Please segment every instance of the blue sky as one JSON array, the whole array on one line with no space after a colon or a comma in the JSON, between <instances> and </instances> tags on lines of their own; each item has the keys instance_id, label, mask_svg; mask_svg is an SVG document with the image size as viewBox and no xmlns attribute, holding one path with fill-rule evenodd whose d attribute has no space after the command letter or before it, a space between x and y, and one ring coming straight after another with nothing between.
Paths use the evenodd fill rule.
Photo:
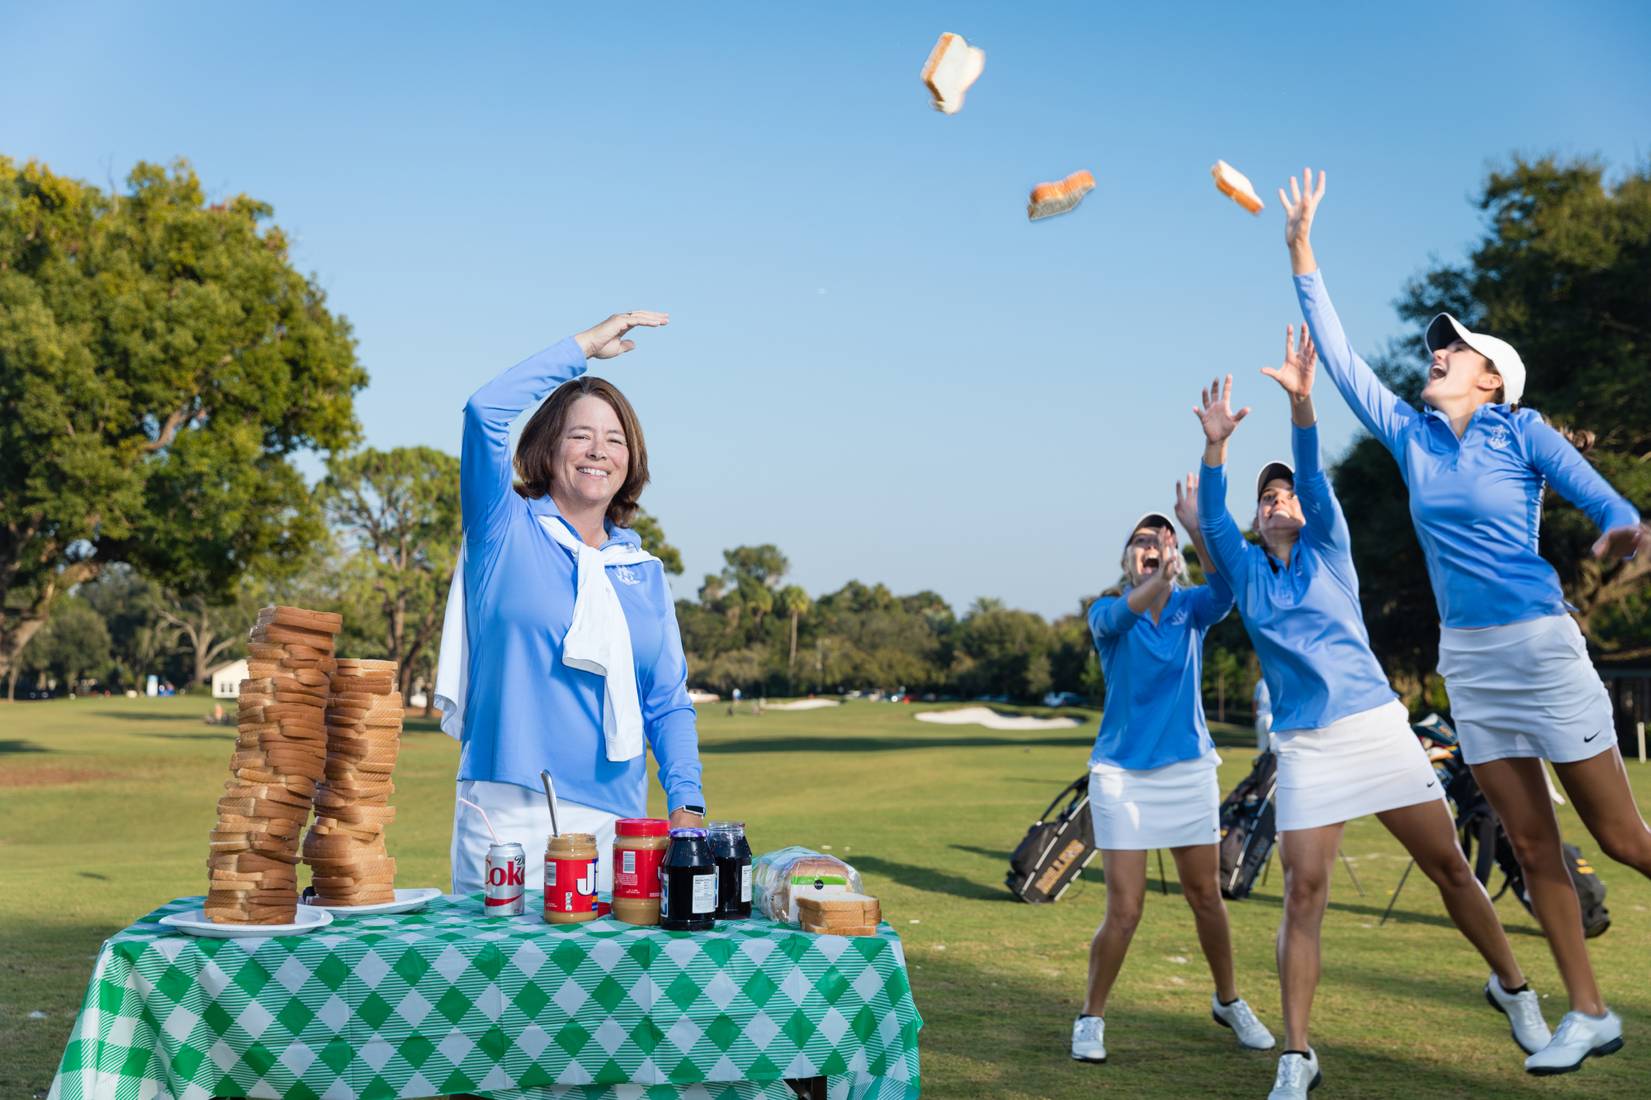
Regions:
<instances>
[{"instance_id":1,"label":"blue sky","mask_svg":"<svg viewBox=\"0 0 1651 1100\"><path fill-rule=\"evenodd\" d=\"M430 444L457 453L463 399L493 373L618 309L668 309L674 322L601 371L625 388L644 421L656 480L643 499L685 554L687 596L729 545L774 541L791 557L793 579L817 595L851 578L940 591L961 610L981 594L1053 615L1114 580L1125 525L1146 508L1168 508L1174 478L1197 463L1201 438L1190 410L1201 380L1231 369L1255 411L1234 440L1235 485L1287 445L1287 409L1259 367L1277 361L1284 325L1297 320L1274 187L1307 162L1331 173L1314 241L1348 330L1366 350L1403 333L1391 306L1404 281L1433 259L1457 260L1481 226L1469 201L1488 167L1515 152L1599 155L1618 170L1645 161L1651 136L1651 6L1633 3L1139 4L1011 4L50 5L1 2L8 72L0 87L0 152L106 185L142 159L190 158L215 198L245 192L272 203L296 254L354 326L371 383L356 403L370 445ZM931 111L917 72L943 29L987 50L985 73L956 117ZM1099 186L1074 214L1028 225L1023 210L1030 185L1089 167ZM1269 206L1255 219L1215 192L1207 168L1220 157L1249 174ZM1332 455L1352 437L1352 418L1329 391L1318 404Z\"/></svg>"}]
</instances>

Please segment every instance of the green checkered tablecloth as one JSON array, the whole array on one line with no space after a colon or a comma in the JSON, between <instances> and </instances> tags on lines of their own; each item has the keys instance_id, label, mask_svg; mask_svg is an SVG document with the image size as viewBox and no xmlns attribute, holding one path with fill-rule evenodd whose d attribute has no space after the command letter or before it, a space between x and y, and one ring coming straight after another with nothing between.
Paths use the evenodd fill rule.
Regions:
<instances>
[{"instance_id":1,"label":"green checkered tablecloth","mask_svg":"<svg viewBox=\"0 0 1651 1100\"><path fill-rule=\"evenodd\" d=\"M50 1094L51 1100L203 1100L210 1097L379 1098L478 1093L504 1100L683 1096L735 1100L791 1095L780 1080L825 1075L832 1100L901 1100L919 1095L918 1015L909 986L901 941L888 927L872 937L817 936L760 919L722 923L709 933L671 933L604 920L569 926L546 925L538 914L541 895L529 890L526 916L484 918L479 898L441 897L420 913L337 918L328 928L293 937L216 940L177 934L156 924L163 915L199 907L201 898L179 898L104 943Z\"/></svg>"}]
</instances>

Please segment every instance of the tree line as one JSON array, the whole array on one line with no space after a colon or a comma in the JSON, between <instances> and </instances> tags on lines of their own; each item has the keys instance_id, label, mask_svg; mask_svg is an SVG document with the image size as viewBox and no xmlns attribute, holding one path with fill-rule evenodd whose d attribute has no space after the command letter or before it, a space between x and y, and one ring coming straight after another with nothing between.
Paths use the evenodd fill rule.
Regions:
<instances>
[{"instance_id":1,"label":"tree line","mask_svg":"<svg viewBox=\"0 0 1651 1100\"><path fill-rule=\"evenodd\" d=\"M432 680L442 614L459 542L457 458L430 448L362 449L352 396L367 384L347 319L331 312L315 279L295 272L269 205L244 196L209 204L189 164L137 166L118 195L0 157L0 559L0 669L9 697L17 681L138 687L149 672L187 684L240 653L255 608L276 601L344 612L340 652L401 661L403 693ZM1414 332L1439 309L1511 340L1532 365L1527 404L1595 437L1591 460L1635 502L1651 501L1651 170L1639 169L1610 184L1598 162L1518 159L1489 175L1478 201L1485 232L1463 264L1432 266L1406 285L1395 307ZM1084 615L1092 593L1052 620L984 596L960 613L932 590L902 595L858 580L816 596L787 581L791 563L777 546L736 546L677 610L694 686L772 694L901 688L913 694L1034 701L1052 690L1099 700L1104 689ZM1396 467L1378 442L1363 436L1333 466L1349 519L1372 644L1401 693L1413 704L1440 707L1435 610ZM1651 658L1651 559L1603 569L1585 553L1594 535L1587 519L1550 493L1543 507L1542 542L1598 656L1607 661ZM1209 635L1204 684L1210 712L1246 715L1257 665L1240 622L1231 616ZM1391 385L1413 400L1423 379L1419 340L1406 338L1369 355ZM658 520L643 513L636 524L645 544L677 576L684 566ZM326 477L309 486L292 461L305 449L325 456Z\"/></svg>"}]
</instances>

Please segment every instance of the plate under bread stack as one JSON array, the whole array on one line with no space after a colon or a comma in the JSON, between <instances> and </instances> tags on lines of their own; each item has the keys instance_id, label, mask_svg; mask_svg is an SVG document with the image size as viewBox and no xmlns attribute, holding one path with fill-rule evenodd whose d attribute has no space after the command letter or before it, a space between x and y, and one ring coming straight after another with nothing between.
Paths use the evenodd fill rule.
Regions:
<instances>
[{"instance_id":1,"label":"plate under bread stack","mask_svg":"<svg viewBox=\"0 0 1651 1100\"><path fill-rule=\"evenodd\" d=\"M333 664L334 637L343 624L339 615L287 607L265 607L259 613L249 641L249 678L240 684L237 740L215 830L210 834L209 889L203 909L213 923L280 924L294 920L297 902L296 879L300 835L325 765L326 743L324 718Z\"/></svg>"},{"instance_id":2,"label":"plate under bread stack","mask_svg":"<svg viewBox=\"0 0 1651 1100\"><path fill-rule=\"evenodd\" d=\"M397 661L339 659L336 663L327 710L325 778L315 791L316 820L303 842L304 861L311 866L318 904L345 906L370 905L394 901L395 861L385 851L384 830L396 812L388 803L404 713L401 696L397 691Z\"/></svg>"}]
</instances>

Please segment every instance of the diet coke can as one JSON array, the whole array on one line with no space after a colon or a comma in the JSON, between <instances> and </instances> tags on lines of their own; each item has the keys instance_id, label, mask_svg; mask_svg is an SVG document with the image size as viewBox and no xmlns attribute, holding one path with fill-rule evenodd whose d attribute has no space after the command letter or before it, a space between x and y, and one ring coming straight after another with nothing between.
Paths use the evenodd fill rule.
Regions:
<instances>
[{"instance_id":1,"label":"diet coke can","mask_svg":"<svg viewBox=\"0 0 1651 1100\"><path fill-rule=\"evenodd\" d=\"M489 916L513 916L523 914L525 907L525 849L518 843L494 843L488 850L484 866L485 896L484 913Z\"/></svg>"}]
</instances>

